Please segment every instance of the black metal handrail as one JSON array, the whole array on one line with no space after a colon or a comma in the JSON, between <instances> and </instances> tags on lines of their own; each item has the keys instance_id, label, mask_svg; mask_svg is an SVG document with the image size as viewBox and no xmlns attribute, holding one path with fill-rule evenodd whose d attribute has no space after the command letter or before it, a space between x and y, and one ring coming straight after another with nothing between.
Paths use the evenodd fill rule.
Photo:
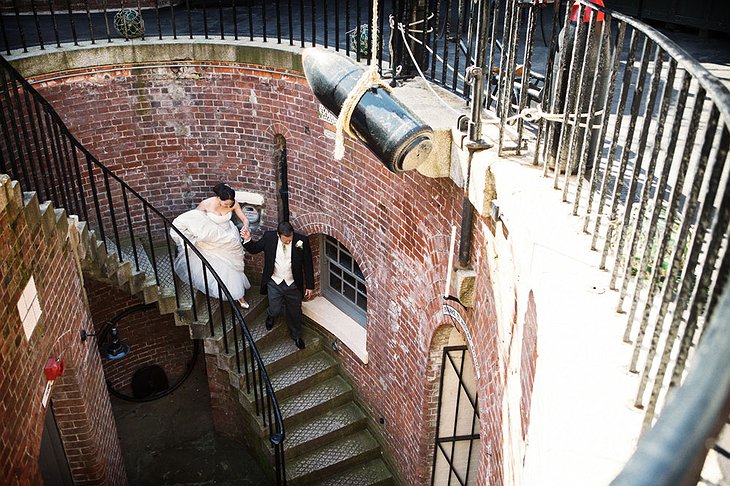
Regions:
<instances>
[{"instance_id":1,"label":"black metal handrail","mask_svg":"<svg viewBox=\"0 0 730 486\"><path fill-rule=\"evenodd\" d=\"M96 6L94 0L13 0L0 13L0 47L9 56L36 46L42 50L65 45L75 45L120 42L132 38L140 41L171 37L175 39L217 39L231 41L260 40L291 45L332 47L358 59L369 60L370 41L367 31L372 22L372 5L370 1L356 0L323 0L319 2L306 2L302 0L251 1L239 6L236 1L220 2L192 2L188 0L162 3L158 0L144 0L129 3L124 0L99 2ZM379 2L379 31L384 32L387 15L391 4L389 0ZM382 69L383 42L378 45L378 62ZM361 36L366 41L362 46L355 43ZM120 17L124 10L132 11L126 18Z\"/></svg>"},{"instance_id":2,"label":"black metal handrail","mask_svg":"<svg viewBox=\"0 0 730 486\"><path fill-rule=\"evenodd\" d=\"M622 471L612 482L611 486L643 486L649 484L659 486L696 486L707 453L712 444L707 438L717 437L730 413L730 369L727 358L730 347L730 286L726 285L715 312L706 326L707 330L699 344L694 365L684 382L664 409L653 427L640 440L637 449Z\"/></svg>"},{"instance_id":3,"label":"black metal handrail","mask_svg":"<svg viewBox=\"0 0 730 486\"><path fill-rule=\"evenodd\" d=\"M714 378L727 381L727 313L712 313L719 295L727 281L730 254L726 243L730 233L730 162L730 92L684 50L656 30L622 14L597 7L587 0L575 0L577 22L571 22L571 7L557 0L553 7L553 29L550 41L541 96L529 98L531 57L535 51L530 30L506 29L501 43L506 46L497 83L500 126L499 153L520 155L526 145L524 129L533 133L534 161L573 207L572 213L584 217L584 232L592 236L591 249L601 252L600 268L611 271L610 287L618 297L617 312L628 314L623 340L634 345L629 371L641 374L634 405L645 410L643 427L648 437L615 484L695 484L710 445L728 415L729 391L727 386L698 385L695 377L706 369L726 367ZM514 19L526 10L531 19L539 7L535 2L506 1ZM688 367L690 350L699 340L698 358ZM508 137L506 127L510 119L518 121ZM524 69L517 75L517 58L521 56ZM673 464L659 474L670 456ZM722 343L708 343L723 334ZM677 412L690 406L690 414ZM680 446L683 435L691 439ZM688 368L690 374L680 387ZM657 419L656 430L649 430Z\"/></svg>"},{"instance_id":4,"label":"black metal handrail","mask_svg":"<svg viewBox=\"0 0 730 486\"><path fill-rule=\"evenodd\" d=\"M263 361L243 316L224 283L200 251L150 202L94 157L71 133L51 106L4 58L0 57L0 171L19 181L24 190L36 192L40 201L48 201L87 222L110 255L115 255L119 263L128 262L136 272L143 272L162 296L174 294L178 308L185 308L189 303L193 323L209 321L209 335L214 338L220 331L226 355L230 352L229 332L232 338L237 372L242 375L248 395L253 393L255 412L268 429L275 459L276 484L286 484L283 444L285 432L281 411ZM195 292L189 270L187 283L174 278L174 247L169 240L172 231L182 242L187 263L192 252L202 263L205 293ZM208 287L209 277L219 285L217 295L211 297Z\"/></svg>"},{"instance_id":5,"label":"black metal handrail","mask_svg":"<svg viewBox=\"0 0 730 486\"><path fill-rule=\"evenodd\" d=\"M140 0L136 2L85 0L12 0L0 13L0 51L9 56L27 52L32 48L43 50L72 46L151 41L164 38L197 40L212 39L229 42L261 41L279 44L332 48L358 60L369 63L373 40L369 34L373 18L373 0L278 0L271 2L253 0L239 6L235 0L228 2L192 2L184 0L163 3L158 0ZM466 68L472 65L477 51L478 31L473 13L478 7L469 0L457 0L446 2L417 2L413 0L378 0L378 40L375 45L378 68L383 76L394 80L418 75L417 63L429 80L468 99L471 87L464 82ZM489 2L490 19L500 12L500 2ZM495 38L495 22L490 22L490 38ZM495 53L493 43L489 53Z\"/></svg>"},{"instance_id":6,"label":"black metal handrail","mask_svg":"<svg viewBox=\"0 0 730 486\"><path fill-rule=\"evenodd\" d=\"M578 17L589 21L571 23L569 8L563 13L564 30L555 29L551 45L571 46L554 53L545 84L550 94L542 99L542 109L560 117L560 121L543 117L534 127L536 134L536 163L543 163L545 176L552 173L555 188L562 189L564 202L572 198L574 216L584 209L584 231L592 236L592 249L597 250L602 236L601 269L611 269L610 289L618 291L617 311L624 312L624 303L629 302L624 340L635 344L630 370L642 374L634 405L646 409L644 428L648 428L667 391L680 383L697 327L708 319L708 302L716 285L718 264L724 251L722 242L728 236L729 212L728 190L721 183L728 174L730 94L707 70L661 33L628 17L578 0ZM670 357L679 340L677 359ZM528 108L523 99L516 112Z\"/></svg>"}]
</instances>

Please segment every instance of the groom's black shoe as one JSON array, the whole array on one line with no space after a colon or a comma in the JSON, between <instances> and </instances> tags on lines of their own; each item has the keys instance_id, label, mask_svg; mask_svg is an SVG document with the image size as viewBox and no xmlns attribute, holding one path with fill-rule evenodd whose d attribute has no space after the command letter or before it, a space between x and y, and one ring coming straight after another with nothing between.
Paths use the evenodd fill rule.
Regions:
<instances>
[{"instance_id":1,"label":"groom's black shoe","mask_svg":"<svg viewBox=\"0 0 730 486\"><path fill-rule=\"evenodd\" d=\"M265 324L265 326L268 331L272 330L274 324L273 319L274 318L268 317L267 318Z\"/></svg>"},{"instance_id":2,"label":"groom's black shoe","mask_svg":"<svg viewBox=\"0 0 730 486\"><path fill-rule=\"evenodd\" d=\"M305 344L304 340L300 337L301 338L295 338L294 340L295 344L300 350L305 349Z\"/></svg>"}]
</instances>

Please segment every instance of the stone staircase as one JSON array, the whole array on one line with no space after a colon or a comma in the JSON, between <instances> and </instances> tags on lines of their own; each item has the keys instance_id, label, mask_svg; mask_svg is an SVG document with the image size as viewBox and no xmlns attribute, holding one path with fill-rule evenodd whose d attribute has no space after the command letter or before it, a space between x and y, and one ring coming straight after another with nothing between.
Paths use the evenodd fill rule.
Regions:
<instances>
[{"instance_id":1,"label":"stone staircase","mask_svg":"<svg viewBox=\"0 0 730 486\"><path fill-rule=\"evenodd\" d=\"M276 392L286 429L285 452L287 485L389 485L397 483L382 458L382 448L368 428L368 421L364 412L355 402L352 386L340 374L338 361L327 352L323 337L308 327L304 331L307 348L300 351L289 337L285 323L279 321L272 331L265 330L266 298L249 297L252 306L244 315ZM134 253L130 242L121 244L121 253L111 240L105 245L85 223L46 202L40 204L34 192L22 192L17 181L3 182L3 202L17 205L31 221L42 223L45 234L55 233L61 238L68 237L85 273L108 282L148 303L156 303L161 314L174 313L176 325L189 327L191 338L203 339L206 354L216 356L217 367L226 372L249 423L243 424L249 443L262 461L273 466L274 460L269 441L269 430L255 410L253 389L246 386L246 378L252 379L250 368L239 372L233 343L236 338L242 353L242 337L228 328L225 341L218 315L218 300L210 299L210 312L204 296L177 281L177 296L169 256L164 249L155 248L155 253L160 282L155 278L148 248L139 240L135 246L140 267L133 263ZM192 312L194 298L197 312Z\"/></svg>"},{"instance_id":2,"label":"stone staircase","mask_svg":"<svg viewBox=\"0 0 730 486\"><path fill-rule=\"evenodd\" d=\"M285 450L287 485L386 485L396 483L381 457L382 449L367 427L367 416L355 402L352 386L340 375L338 361L326 351L323 337L308 328L304 328L305 349L300 351L289 337L285 322L281 321L270 331L265 330L266 300L262 300L249 311L247 321L276 393L286 430ZM253 412L253 394L246 391L245 375L235 372L235 354L222 352L220 338L217 343L218 367L229 372L232 384L238 391L239 401L248 412ZM250 413L249 431L263 444L268 444L268 431L257 414ZM274 461L268 445L262 454L267 461ZM206 340L207 347L213 340Z\"/></svg>"}]
</instances>

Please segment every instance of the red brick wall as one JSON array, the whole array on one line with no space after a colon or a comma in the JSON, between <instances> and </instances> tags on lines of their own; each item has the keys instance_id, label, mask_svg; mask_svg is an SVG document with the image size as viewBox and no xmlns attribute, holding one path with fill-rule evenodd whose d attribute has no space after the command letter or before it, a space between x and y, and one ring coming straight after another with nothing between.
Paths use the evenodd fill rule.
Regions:
<instances>
[{"instance_id":1,"label":"red brick wall","mask_svg":"<svg viewBox=\"0 0 730 486\"><path fill-rule=\"evenodd\" d=\"M74 482L79 485L126 485L126 477L110 403L104 384L101 362L95 349L79 340L80 329L92 329L92 322L85 299L81 274L64 235L43 232L39 224L30 220L14 204L0 210L0 302L4 302L0 309L0 395L2 399L0 416L0 485L35 485L43 483L37 466L46 409L41 404L46 382L43 370L47 358L61 356L65 364L65 374L57 380L51 394L52 404ZM38 326L28 342L16 306L20 295L32 274L35 281L43 314Z\"/></svg>"},{"instance_id":2,"label":"red brick wall","mask_svg":"<svg viewBox=\"0 0 730 486\"><path fill-rule=\"evenodd\" d=\"M342 354L345 369L356 384L357 390L376 419L382 415L385 421L381 431L400 472L409 484L426 484L430 475L433 429L429 402L433 388L431 342L436 328L446 323L440 311L451 225L460 222L462 191L448 179L429 179L415 172L392 175L361 144L348 140L345 158L337 163L332 157L331 127L317 118L317 102L301 77L260 71L254 65L131 69L122 67L112 73L80 74L72 78L36 85L54 106L74 133L93 154L171 217L194 206L218 181L226 181L237 189L261 193L267 198L262 229L273 229L276 225L274 135L283 134L287 141L291 218L295 228L302 233L332 235L352 252L364 274L368 288L368 365L364 365L345 349ZM462 312L471 330L478 356L483 455L480 473L481 484L501 484L501 407L504 372L498 368L496 317L487 262L481 258L487 241L483 221L476 217L472 252L478 276L476 291L480 298L476 308Z\"/></svg>"},{"instance_id":3,"label":"red brick wall","mask_svg":"<svg viewBox=\"0 0 730 486\"><path fill-rule=\"evenodd\" d=\"M209 388L212 417L216 431L222 434L245 442L246 438L241 427L243 421L241 407L231 390L229 374L218 367L216 356L202 353L201 360L204 356Z\"/></svg>"},{"instance_id":4,"label":"red brick wall","mask_svg":"<svg viewBox=\"0 0 730 486\"><path fill-rule=\"evenodd\" d=\"M110 381L116 390L125 394L132 395L131 382L133 373L144 366L155 364L160 366L165 372L171 386L183 375L192 356L193 343L190 337L188 328L176 326L172 314L161 315L155 305L133 312L118 320L117 327L120 338L131 347L128 356L114 360L103 359L106 379ZM105 323L127 309L144 303L141 300L107 284L87 278L85 285L92 317L96 331L101 331Z\"/></svg>"}]
</instances>

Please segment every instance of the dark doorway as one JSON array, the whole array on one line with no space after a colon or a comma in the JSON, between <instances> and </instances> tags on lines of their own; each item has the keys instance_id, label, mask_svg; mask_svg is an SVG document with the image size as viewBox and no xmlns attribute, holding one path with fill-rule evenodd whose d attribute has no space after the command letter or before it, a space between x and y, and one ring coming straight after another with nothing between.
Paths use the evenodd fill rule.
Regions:
<instances>
[{"instance_id":1,"label":"dark doorway","mask_svg":"<svg viewBox=\"0 0 730 486\"><path fill-rule=\"evenodd\" d=\"M45 417L39 457L39 467L41 475L46 485L59 486L73 486L72 478L58 428L52 410L52 406L49 406Z\"/></svg>"}]
</instances>

